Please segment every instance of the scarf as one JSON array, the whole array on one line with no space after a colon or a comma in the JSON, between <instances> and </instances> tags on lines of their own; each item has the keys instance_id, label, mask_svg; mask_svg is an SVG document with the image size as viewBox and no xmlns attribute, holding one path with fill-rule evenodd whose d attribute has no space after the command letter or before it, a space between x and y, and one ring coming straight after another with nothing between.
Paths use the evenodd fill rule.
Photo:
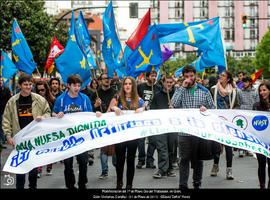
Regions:
<instances>
[{"instance_id":1,"label":"scarf","mask_svg":"<svg viewBox=\"0 0 270 200\"><path fill-rule=\"evenodd\" d=\"M233 89L232 85L228 83L225 88L218 82L217 85L217 89L219 93L222 97L228 96L232 93Z\"/></svg>"}]
</instances>

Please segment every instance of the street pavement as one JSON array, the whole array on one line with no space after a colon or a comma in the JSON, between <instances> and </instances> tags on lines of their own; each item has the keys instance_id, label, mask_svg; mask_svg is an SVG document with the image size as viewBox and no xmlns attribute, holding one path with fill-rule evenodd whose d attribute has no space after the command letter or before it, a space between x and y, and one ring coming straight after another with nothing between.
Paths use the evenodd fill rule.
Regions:
<instances>
[{"instance_id":1,"label":"street pavement","mask_svg":"<svg viewBox=\"0 0 270 200\"><path fill-rule=\"evenodd\" d=\"M226 168L225 152L221 155L220 164L220 171L217 177L211 177L210 173L213 162L213 160L208 161L204 161L204 166L202 188L207 188L222 189L226 188L235 189L255 189L259 188L257 173L257 167L258 167L256 158L251 156L246 156L242 158L238 158L238 152L234 151L233 166L233 174L235 178L234 180L226 180L225 174ZM168 189L166 188L178 189L179 183L179 169L176 170L177 176L175 177L170 177L159 179L154 179L152 176L156 169L149 169L144 168L140 169L136 169L134 178L133 187L140 189L146 188L155 189L161 188ZM114 189L116 186L116 171L112 164L112 159L110 156L108 161L109 167L109 174L108 178L103 180L99 179L99 175L101 174L101 166L99 158L99 149L94 150L95 154L94 164L88 167L88 183L87 188L92 189ZM38 179L38 188L49 188L58 189L65 188L64 177L64 164L59 162L53 165L52 176L46 176L46 167L43 167L43 172L42 177ZM5 162L11 150L10 146L2 151L1 160L1 188L15 188L15 183L12 183L11 179L16 177L14 174L10 174L2 171ZM76 180L78 180L78 166L74 158L74 171L76 174ZM192 188L192 170L190 170L189 187ZM155 163L157 166L157 154L155 151ZM28 188L28 182L26 177L25 188ZM8 180L8 176L13 178ZM137 165L137 158L136 163Z\"/></svg>"}]
</instances>

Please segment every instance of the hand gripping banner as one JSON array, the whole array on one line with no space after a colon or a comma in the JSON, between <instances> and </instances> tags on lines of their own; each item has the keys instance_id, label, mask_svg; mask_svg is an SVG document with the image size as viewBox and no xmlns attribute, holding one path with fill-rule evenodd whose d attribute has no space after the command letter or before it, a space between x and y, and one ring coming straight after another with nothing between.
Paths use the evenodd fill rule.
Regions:
<instances>
[{"instance_id":1,"label":"hand gripping banner","mask_svg":"<svg viewBox=\"0 0 270 200\"><path fill-rule=\"evenodd\" d=\"M181 132L196 136L204 139L217 141L217 142L237 148L245 149L254 152L270 157L269 117L269 113L256 111L230 110L209 110L202 113L197 109L165 109L163 110L153 110L135 114L134 111L124 111L123 115L117 116L113 113L107 113L98 118L92 113L85 113L87 112L68 114L61 119L55 118L51 118L45 119L40 122L34 121L27 126L14 136L15 148L11 153L6 162L3 171L19 174L23 174L28 172L35 167L42 166L62 160L96 148L154 135L175 132Z\"/></svg>"}]
</instances>

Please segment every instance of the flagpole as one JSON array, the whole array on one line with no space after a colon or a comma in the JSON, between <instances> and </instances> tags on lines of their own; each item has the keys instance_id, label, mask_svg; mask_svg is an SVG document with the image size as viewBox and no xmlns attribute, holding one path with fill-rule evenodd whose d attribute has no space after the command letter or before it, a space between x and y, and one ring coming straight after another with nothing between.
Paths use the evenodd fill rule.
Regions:
<instances>
[{"instance_id":1,"label":"flagpole","mask_svg":"<svg viewBox=\"0 0 270 200\"><path fill-rule=\"evenodd\" d=\"M98 53L96 53L96 64L97 62L99 72L102 73L101 64L99 61L98 57Z\"/></svg>"}]
</instances>

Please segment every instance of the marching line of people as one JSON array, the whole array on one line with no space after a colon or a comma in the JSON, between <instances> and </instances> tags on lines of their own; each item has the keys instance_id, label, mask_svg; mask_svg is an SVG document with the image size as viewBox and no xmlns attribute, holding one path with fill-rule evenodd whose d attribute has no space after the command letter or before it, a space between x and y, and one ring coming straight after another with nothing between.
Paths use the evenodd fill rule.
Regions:
<instances>
[{"instance_id":1,"label":"marching line of people","mask_svg":"<svg viewBox=\"0 0 270 200\"><path fill-rule=\"evenodd\" d=\"M239 79L236 84L230 71L223 71L218 77L212 76L207 79L199 80L194 67L187 65L182 72L182 77L177 79L173 76L165 75L158 81L156 71L147 72L145 82L131 77L127 77L120 81L116 76L112 80L106 73L102 73L98 79L94 78L86 88L81 88L82 80L77 74L69 76L65 91L60 90L61 83L58 78L52 78L48 81L34 81L31 76L23 74L19 77L18 84L20 91L14 95L2 84L4 79L0 78L0 121L2 125L0 129L1 146L4 147L6 143L14 146L13 136L33 120L40 121L44 118L51 117L61 118L67 114L77 112L95 112L97 117L107 112L115 112L116 116L124 114L123 110L132 110L137 113L153 109L181 109L198 108L202 113L208 109L232 109L257 110L269 112L270 108L270 83L266 81L262 82L256 90L253 86L252 79L243 73L239 73ZM197 155L197 147L200 139L185 133L168 133L107 146L99 149L100 169L99 179L106 180L109 175L108 159L112 156L112 163L116 171L117 177L115 183L117 189L130 189L134 188L133 180L137 170L143 170L144 168L157 169L152 175L154 179L169 177L176 177L175 169L179 169L179 188L183 190L189 189L188 182L191 167L193 171L193 189L201 189L203 169L203 158ZM234 180L233 165L234 148L213 142L214 148L212 159L213 163L212 169L209 175L218 177L219 169L219 159L224 147L226 156L226 180ZM79 166L78 189L87 189L87 175L88 165L93 165L94 159L94 149L75 156ZM260 189L270 188L270 182L266 183L266 166L270 164L270 159L260 154L255 154L258 161L258 177ZM65 186L69 189L76 189L76 179L73 167L73 157L63 160ZM37 189L37 179L42 177L42 166L30 171L28 177L30 189ZM23 189L25 184L25 174L16 174L16 189ZM53 175L53 163L46 166L46 175ZM245 155L254 155L250 152L238 149L240 159ZM125 162L127 167L126 174L126 185L123 181ZM154 158L155 150L157 150L157 162ZM138 161L137 165L134 161L137 155ZM270 171L268 166L268 178L270 175ZM146 143L148 144L145 152Z\"/></svg>"}]
</instances>

